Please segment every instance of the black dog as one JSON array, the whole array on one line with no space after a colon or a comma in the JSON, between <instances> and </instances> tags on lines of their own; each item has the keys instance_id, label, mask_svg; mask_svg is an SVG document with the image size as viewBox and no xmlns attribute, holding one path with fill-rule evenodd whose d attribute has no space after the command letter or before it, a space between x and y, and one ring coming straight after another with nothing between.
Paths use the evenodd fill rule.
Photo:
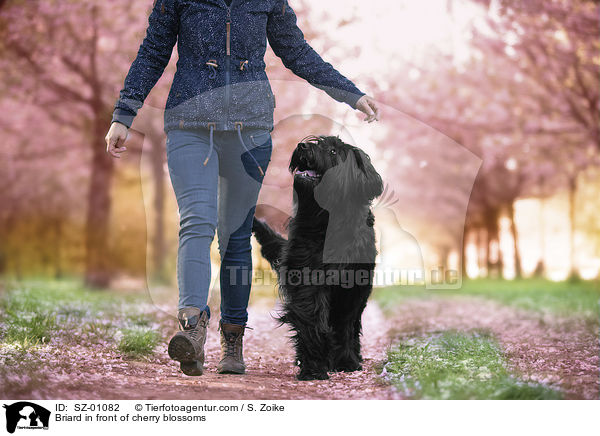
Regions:
<instances>
[{"instance_id":1,"label":"black dog","mask_svg":"<svg viewBox=\"0 0 600 436\"><path fill-rule=\"evenodd\" d=\"M261 247L262 254L277 272L283 309L278 321L288 324L294 333L292 338L295 346L297 363L300 367L298 380L328 379L328 371L352 371L361 370L362 357L360 351L361 317L372 289L376 252L374 228L374 217L370 209L371 201L383 192L382 179L373 167L368 156L358 148L344 143L337 136L307 137L293 152L289 168L294 176L294 215L288 223L288 240L284 239L263 222L255 219L253 231Z\"/></svg>"}]
</instances>

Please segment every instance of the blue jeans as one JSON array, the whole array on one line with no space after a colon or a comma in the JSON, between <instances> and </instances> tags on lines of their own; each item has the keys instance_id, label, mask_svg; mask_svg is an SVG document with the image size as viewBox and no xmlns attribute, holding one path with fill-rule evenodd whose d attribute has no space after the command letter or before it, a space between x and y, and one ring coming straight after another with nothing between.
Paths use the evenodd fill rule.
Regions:
<instances>
[{"instance_id":1,"label":"blue jeans","mask_svg":"<svg viewBox=\"0 0 600 436\"><path fill-rule=\"evenodd\" d=\"M179 208L180 222L177 268L177 278L179 290L179 309L186 307L197 307L210 313L207 304L211 277L210 246L217 229L221 261L220 276L221 302L221 320L226 323L245 325L248 317L247 310L252 274L251 246L250 241L252 225L257 199L268 164L271 158L272 146L270 132L265 129L242 129L238 131L213 131L213 139L208 129L177 129L168 131L166 148L169 173Z\"/></svg>"}]
</instances>

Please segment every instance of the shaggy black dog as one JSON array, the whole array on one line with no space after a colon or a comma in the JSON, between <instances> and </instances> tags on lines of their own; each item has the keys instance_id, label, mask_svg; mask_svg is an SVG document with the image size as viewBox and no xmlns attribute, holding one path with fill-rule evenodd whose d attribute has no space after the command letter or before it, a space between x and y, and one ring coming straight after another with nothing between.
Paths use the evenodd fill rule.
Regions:
<instances>
[{"instance_id":1,"label":"shaggy black dog","mask_svg":"<svg viewBox=\"0 0 600 436\"><path fill-rule=\"evenodd\" d=\"M361 371L362 356L360 350L361 316L372 289L376 252L374 228L374 217L370 209L371 201L383 192L382 179L373 167L368 156L359 148L346 144L337 137L327 136L311 137L299 144L293 153L289 167L294 177L294 216L289 220L287 241L263 222L255 219L253 229L263 255L277 272L283 309L278 319L292 328L297 361L300 368L298 380L328 379L328 371Z\"/></svg>"}]
</instances>

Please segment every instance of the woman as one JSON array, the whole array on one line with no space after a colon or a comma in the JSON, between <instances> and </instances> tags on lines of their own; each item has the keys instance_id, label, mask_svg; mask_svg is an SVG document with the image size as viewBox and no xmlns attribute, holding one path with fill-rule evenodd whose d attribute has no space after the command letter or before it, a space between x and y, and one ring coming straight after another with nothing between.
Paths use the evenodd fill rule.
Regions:
<instances>
[{"instance_id":1,"label":"woman","mask_svg":"<svg viewBox=\"0 0 600 436\"><path fill-rule=\"evenodd\" d=\"M123 145L134 117L169 62L173 47L178 42L179 60L164 114L169 174L179 207L180 223L177 272L179 292L178 318L180 330L169 342L169 354L187 375L201 375L203 371L206 330L210 314L207 304L210 282L210 245L217 229L221 258L220 282L221 288L221 316L220 325L222 357L217 369L219 373L243 374L245 370L242 353L242 340L246 324L252 270L250 236L256 201L272 150L271 135L275 100L265 72L264 56L267 41L286 67L335 99L367 114L365 121L371 122L378 119L378 109L374 101L327 63L309 46L297 25L295 13L285 0L155 0L145 38L129 71L114 110L111 126L106 138L108 152L116 158L127 149Z\"/></svg>"}]
</instances>

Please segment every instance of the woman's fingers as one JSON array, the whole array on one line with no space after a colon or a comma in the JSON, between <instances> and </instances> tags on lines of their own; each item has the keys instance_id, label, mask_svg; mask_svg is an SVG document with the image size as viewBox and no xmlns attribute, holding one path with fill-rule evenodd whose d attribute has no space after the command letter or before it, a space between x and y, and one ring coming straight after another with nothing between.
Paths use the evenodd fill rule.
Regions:
<instances>
[{"instance_id":1,"label":"woman's fingers","mask_svg":"<svg viewBox=\"0 0 600 436\"><path fill-rule=\"evenodd\" d=\"M114 157L118 158L122 157L119 155L127 150L127 148L123 146L124 147L115 147L115 148L111 150L110 154Z\"/></svg>"},{"instance_id":2,"label":"woman's fingers","mask_svg":"<svg viewBox=\"0 0 600 436\"><path fill-rule=\"evenodd\" d=\"M379 110L374 100L369 97L366 101L366 104L369 110L366 120L369 123L374 121L379 120Z\"/></svg>"},{"instance_id":3,"label":"woman's fingers","mask_svg":"<svg viewBox=\"0 0 600 436\"><path fill-rule=\"evenodd\" d=\"M122 149L119 146L120 137L118 137L111 135L107 135L106 139L107 145L107 152L112 156L117 158L121 158L120 157L118 150Z\"/></svg>"},{"instance_id":4,"label":"woman's fingers","mask_svg":"<svg viewBox=\"0 0 600 436\"><path fill-rule=\"evenodd\" d=\"M375 121L375 120L379 121L379 109L377 105L373 99L369 99L368 103L373 111L374 115L372 120L370 121Z\"/></svg>"},{"instance_id":5,"label":"woman's fingers","mask_svg":"<svg viewBox=\"0 0 600 436\"><path fill-rule=\"evenodd\" d=\"M366 94L358 100L357 104L357 108L361 111L367 115L367 116L364 120L366 121L370 119L374 116L374 113L369 104L369 98Z\"/></svg>"},{"instance_id":6,"label":"woman's fingers","mask_svg":"<svg viewBox=\"0 0 600 436\"><path fill-rule=\"evenodd\" d=\"M124 138L120 137L112 137L107 139L107 151L112 157L120 158L120 153L121 153L127 150L127 148L123 146Z\"/></svg>"},{"instance_id":7,"label":"woman's fingers","mask_svg":"<svg viewBox=\"0 0 600 436\"><path fill-rule=\"evenodd\" d=\"M128 149L123 145L127 137L128 130L126 126L120 124L115 122L111 126L108 133L105 138L107 145L107 152L112 156L116 158L121 158L120 154Z\"/></svg>"},{"instance_id":8,"label":"woman's fingers","mask_svg":"<svg viewBox=\"0 0 600 436\"><path fill-rule=\"evenodd\" d=\"M358 109L368 116L363 120L369 122L379 120L379 109L377 105L374 100L370 97L364 94L358 101L356 105Z\"/></svg>"}]
</instances>

